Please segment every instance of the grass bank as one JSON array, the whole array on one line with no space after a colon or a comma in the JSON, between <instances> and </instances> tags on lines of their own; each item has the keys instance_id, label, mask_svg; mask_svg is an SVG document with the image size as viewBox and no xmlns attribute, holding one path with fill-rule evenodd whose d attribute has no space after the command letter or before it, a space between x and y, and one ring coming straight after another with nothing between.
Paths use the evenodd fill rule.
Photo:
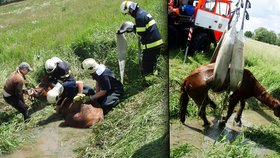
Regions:
<instances>
[{"instance_id":1,"label":"grass bank","mask_svg":"<svg viewBox=\"0 0 280 158\"><path fill-rule=\"evenodd\" d=\"M135 21L132 17L122 15L118 9L122 0L106 2L102 0L88 0L82 1L56 0L52 1L38 0L26 0L2 6L0 6L0 68L1 75L0 80L1 84L0 89L2 89L6 78L16 67L22 61L26 61L30 63L35 71L28 76L28 82L37 84L43 73L43 69L44 61L53 56L57 56L69 63L73 74L77 80L84 80L88 78L80 69L80 65L82 60L88 57L93 57L99 62L108 66L119 77L116 42L115 39L115 34L120 25L126 21ZM98 157L106 156L125 157L142 154L147 155L149 150L156 156L161 157L166 156L167 140L167 76L168 72L167 69L166 42L165 44L159 62L161 73L155 80L154 84L148 88L143 87L143 79L138 68L137 49L137 39L136 35L130 34L127 36L129 47L127 58L125 81L124 85L126 94L125 99L118 108L106 116L104 121L93 128L93 135L84 147L79 148L77 151L81 157L87 157L91 155ZM49 111L47 107L34 113L30 122L25 124L21 123L21 115L8 105L0 98L0 104L1 114L0 137L2 141L0 145L1 154L5 154L20 148L23 141L28 138L28 133L39 126L39 122L51 115L53 111ZM156 20L164 41L166 41L166 18L165 7L163 1L137 0L141 7L149 11ZM115 146L120 148L119 152L108 151L107 149L116 149ZM46 101L41 101L40 106L46 107Z\"/></svg>"}]
</instances>

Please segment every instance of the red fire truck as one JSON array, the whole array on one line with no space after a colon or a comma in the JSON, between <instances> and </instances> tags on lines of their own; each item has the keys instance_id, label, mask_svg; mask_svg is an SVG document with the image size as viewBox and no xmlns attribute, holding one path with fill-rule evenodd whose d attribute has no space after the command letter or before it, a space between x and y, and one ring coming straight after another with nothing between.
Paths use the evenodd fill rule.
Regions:
<instances>
[{"instance_id":1,"label":"red fire truck","mask_svg":"<svg viewBox=\"0 0 280 158\"><path fill-rule=\"evenodd\" d=\"M184 45L189 44L188 54L192 54L196 51L208 51L212 42L215 46L221 37L227 26L231 18L231 5L232 1L228 0L169 0L168 3L168 40L170 45Z\"/></svg>"}]
</instances>

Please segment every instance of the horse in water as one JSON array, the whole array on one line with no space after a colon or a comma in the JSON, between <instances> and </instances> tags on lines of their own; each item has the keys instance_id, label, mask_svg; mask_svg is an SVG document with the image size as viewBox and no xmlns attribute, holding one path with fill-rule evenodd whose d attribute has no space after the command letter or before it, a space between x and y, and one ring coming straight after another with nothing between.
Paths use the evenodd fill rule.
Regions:
<instances>
[{"instance_id":1,"label":"horse in water","mask_svg":"<svg viewBox=\"0 0 280 158\"><path fill-rule=\"evenodd\" d=\"M180 120L183 124L185 121L185 116L187 112L187 107L190 96L199 107L199 114L200 118L204 121L204 126L208 126L210 124L206 117L206 105L210 104L211 107L215 109L217 105L209 98L208 93L209 89L211 89L215 92L222 92L228 89L230 80L228 73L225 81L223 85L219 90L213 89L214 85L213 86L214 74L214 63L210 64L206 64L199 67L192 71L190 75L182 82L181 86L180 105L180 109L179 113L180 117ZM248 69L244 69L243 77L242 82L239 88L233 92L233 93L230 97L229 101L229 105L226 117L221 120L220 126L224 127L226 123L232 114L237 103L240 101L241 108L239 109L235 118L236 122L241 124L241 117L245 104L245 100L251 97L254 97L274 111L274 115L280 118L280 101L273 98L257 80L253 75Z\"/></svg>"},{"instance_id":2,"label":"horse in water","mask_svg":"<svg viewBox=\"0 0 280 158\"><path fill-rule=\"evenodd\" d=\"M96 124L104 119L103 109L102 109L98 103L94 102L90 104L85 104L80 101L81 102L73 102L73 99L65 98L60 105L56 105L56 109L57 113L62 115L65 120L63 125L67 126L79 128L88 128L95 124ZM34 89L32 90L34 91L33 96L39 97L41 96L45 97L47 96L47 92L52 89L52 84L43 79L39 85Z\"/></svg>"}]
</instances>

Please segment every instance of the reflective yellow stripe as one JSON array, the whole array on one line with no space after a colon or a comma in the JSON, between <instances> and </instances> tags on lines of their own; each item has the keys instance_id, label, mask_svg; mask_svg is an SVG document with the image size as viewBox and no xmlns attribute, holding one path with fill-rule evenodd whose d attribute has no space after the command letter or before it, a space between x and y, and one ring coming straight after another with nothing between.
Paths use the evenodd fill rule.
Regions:
<instances>
[{"instance_id":1,"label":"reflective yellow stripe","mask_svg":"<svg viewBox=\"0 0 280 158\"><path fill-rule=\"evenodd\" d=\"M156 21L155 20L151 20L146 26L146 28L148 28L156 23Z\"/></svg>"},{"instance_id":2,"label":"reflective yellow stripe","mask_svg":"<svg viewBox=\"0 0 280 158\"><path fill-rule=\"evenodd\" d=\"M149 14L147 14L147 17L151 18L153 17Z\"/></svg>"},{"instance_id":3,"label":"reflective yellow stripe","mask_svg":"<svg viewBox=\"0 0 280 158\"><path fill-rule=\"evenodd\" d=\"M70 70L69 69L68 75L67 73L66 75L59 77L63 79L69 77L71 72Z\"/></svg>"},{"instance_id":4,"label":"reflective yellow stripe","mask_svg":"<svg viewBox=\"0 0 280 158\"><path fill-rule=\"evenodd\" d=\"M155 47L161 45L163 43L162 39L159 40L145 45L141 45L141 47L143 50L146 49Z\"/></svg>"},{"instance_id":5,"label":"reflective yellow stripe","mask_svg":"<svg viewBox=\"0 0 280 158\"><path fill-rule=\"evenodd\" d=\"M156 22L155 20L151 20L146 26L147 27L136 27L136 32L145 32L146 30L147 29L151 26L157 23Z\"/></svg>"},{"instance_id":6,"label":"reflective yellow stripe","mask_svg":"<svg viewBox=\"0 0 280 158\"><path fill-rule=\"evenodd\" d=\"M136 27L136 32L145 32L146 31L146 27Z\"/></svg>"}]
</instances>

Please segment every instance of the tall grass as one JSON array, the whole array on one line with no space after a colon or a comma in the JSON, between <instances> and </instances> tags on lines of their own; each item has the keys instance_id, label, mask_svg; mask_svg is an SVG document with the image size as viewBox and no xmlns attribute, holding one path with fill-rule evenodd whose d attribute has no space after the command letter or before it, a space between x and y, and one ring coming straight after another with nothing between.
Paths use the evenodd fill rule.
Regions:
<instances>
[{"instance_id":1,"label":"tall grass","mask_svg":"<svg viewBox=\"0 0 280 158\"><path fill-rule=\"evenodd\" d=\"M28 76L28 81L36 85L43 74L43 69L44 61L53 56L57 56L69 63L75 79L84 80L88 77L81 71L80 66L82 60L88 57L94 57L99 63L103 63L111 69L119 78L115 33L122 23L126 21L134 21L133 17L123 16L120 12L119 7L122 0L106 2L102 0L86 0L82 1L56 0L51 1L39 0L28 0L1 6L0 7L0 68L1 75L0 80L2 89L6 78L16 67L22 61L27 61L36 70ZM159 60L159 65L161 72L159 76L155 78L154 84L148 88L143 87L143 78L138 68L137 51L137 35L127 34L129 49L127 59L125 81L124 85L126 94L125 99L118 108L105 117L104 121L93 129L93 135L90 142L86 143L85 147L78 150L81 156L86 157L87 155L108 156L128 157L134 155L147 155L152 152L155 156L160 157L166 156L167 140L167 77L168 71L167 69L166 42L163 48L162 55ZM164 42L167 36L165 2L159 0L155 1L141 0L137 0L140 6L149 11L157 22ZM7 140L3 137L10 134L7 133L14 130L13 121L18 118L16 125L21 124L21 114L9 117L6 124L2 123L0 127L2 133L0 140ZM0 145L2 153L8 153L17 148L26 137L23 135L17 136L12 134L11 137L15 142L14 144L8 143L9 141L0 142L6 147ZM22 131L31 130L35 128L40 119L34 116L42 114L42 117L47 117L51 112L45 114L47 107L42 110L38 111L32 115L32 122L36 125L28 126ZM1 103L0 108L4 116L8 113L3 107L10 107L0 98ZM95 145L104 140L105 144ZM14 108L8 111L15 112ZM41 104L46 105L45 101ZM102 148L96 148L97 145ZM15 135L19 132L15 131ZM112 148L116 150L108 150Z\"/></svg>"}]
</instances>

